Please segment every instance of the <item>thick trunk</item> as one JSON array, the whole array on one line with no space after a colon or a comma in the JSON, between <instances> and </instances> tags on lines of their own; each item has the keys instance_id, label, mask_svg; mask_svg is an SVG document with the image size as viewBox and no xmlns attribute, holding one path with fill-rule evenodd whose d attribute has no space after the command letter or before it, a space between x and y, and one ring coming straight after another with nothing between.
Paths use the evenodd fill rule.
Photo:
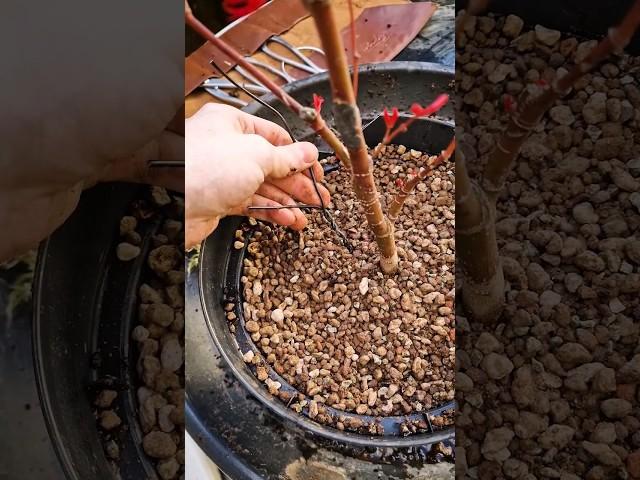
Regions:
<instances>
[{"instance_id":1,"label":"thick trunk","mask_svg":"<svg viewBox=\"0 0 640 480\"><path fill-rule=\"evenodd\" d=\"M332 90L334 114L336 126L348 151L351 160L352 180L354 191L364 209L368 224L375 236L381 255L381 267L385 273L392 273L397 270L398 260L392 224L383 212L372 171L372 163L362 131L362 123L357 105L342 41L335 19L332 5L329 0L306 0L305 3L314 19L327 60Z\"/></svg>"},{"instance_id":2,"label":"thick trunk","mask_svg":"<svg viewBox=\"0 0 640 480\"><path fill-rule=\"evenodd\" d=\"M479 186L470 181L462 153L458 153L456 165L456 254L459 270L462 274L462 299L465 309L471 317L482 322L491 323L498 319L504 306L505 298L505 289L503 271L500 264L495 233L495 218L488 198Z\"/></svg>"}]
</instances>

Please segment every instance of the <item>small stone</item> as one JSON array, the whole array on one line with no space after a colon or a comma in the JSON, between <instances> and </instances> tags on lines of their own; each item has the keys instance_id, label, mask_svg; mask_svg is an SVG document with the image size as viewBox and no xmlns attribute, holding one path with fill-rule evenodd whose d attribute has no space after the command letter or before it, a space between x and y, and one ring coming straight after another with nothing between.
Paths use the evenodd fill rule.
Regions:
<instances>
[{"instance_id":1,"label":"small stone","mask_svg":"<svg viewBox=\"0 0 640 480\"><path fill-rule=\"evenodd\" d=\"M263 366L259 366L256 370L256 374L257 378L261 381L266 381L268 378L268 373L267 369Z\"/></svg>"},{"instance_id":2,"label":"small stone","mask_svg":"<svg viewBox=\"0 0 640 480\"><path fill-rule=\"evenodd\" d=\"M375 328L372 334L373 338L377 340L382 338L382 330L379 326Z\"/></svg>"},{"instance_id":3,"label":"small stone","mask_svg":"<svg viewBox=\"0 0 640 480\"><path fill-rule=\"evenodd\" d=\"M389 290L389 294L392 299L396 300L402 296L402 292L397 288L392 288Z\"/></svg>"},{"instance_id":4,"label":"small stone","mask_svg":"<svg viewBox=\"0 0 640 480\"><path fill-rule=\"evenodd\" d=\"M117 391L106 389L108 390L102 390L97 397L94 403L98 408L109 408L118 395Z\"/></svg>"},{"instance_id":5,"label":"small stone","mask_svg":"<svg viewBox=\"0 0 640 480\"><path fill-rule=\"evenodd\" d=\"M119 227L120 235L123 236L131 232L135 231L137 224L137 219L132 216L125 216L121 218Z\"/></svg>"},{"instance_id":6,"label":"small stone","mask_svg":"<svg viewBox=\"0 0 640 480\"><path fill-rule=\"evenodd\" d=\"M609 301L609 307L612 313L620 313L626 309L625 305L621 302L619 298L615 298Z\"/></svg>"},{"instance_id":7,"label":"small stone","mask_svg":"<svg viewBox=\"0 0 640 480\"><path fill-rule=\"evenodd\" d=\"M504 378L510 374L514 367L514 365L508 357L494 353L490 353L482 360L482 367L489 377L495 380L499 380Z\"/></svg>"},{"instance_id":8,"label":"small stone","mask_svg":"<svg viewBox=\"0 0 640 480\"><path fill-rule=\"evenodd\" d=\"M562 106L556 106L550 109L550 115L553 120L557 123L561 125L565 125L569 126L576 120L571 110L568 106L560 105Z\"/></svg>"},{"instance_id":9,"label":"small stone","mask_svg":"<svg viewBox=\"0 0 640 480\"><path fill-rule=\"evenodd\" d=\"M250 350L243 354L243 359L245 362L246 363L251 363L253 360L255 356L254 352L251 350Z\"/></svg>"},{"instance_id":10,"label":"small stone","mask_svg":"<svg viewBox=\"0 0 640 480\"><path fill-rule=\"evenodd\" d=\"M174 310L170 306L166 304L152 304L147 307L145 314L145 317L149 319L153 323L162 327L167 327L171 325L174 320L175 316Z\"/></svg>"},{"instance_id":11,"label":"small stone","mask_svg":"<svg viewBox=\"0 0 640 480\"><path fill-rule=\"evenodd\" d=\"M109 458L113 460L118 460L120 456L120 452L119 447L115 441L111 440L106 443L105 448L105 452L108 458Z\"/></svg>"},{"instance_id":12,"label":"small stone","mask_svg":"<svg viewBox=\"0 0 640 480\"><path fill-rule=\"evenodd\" d=\"M271 313L271 319L275 322L282 322L284 319L284 314L283 310L278 308L279 309L274 309Z\"/></svg>"},{"instance_id":13,"label":"small stone","mask_svg":"<svg viewBox=\"0 0 640 480\"><path fill-rule=\"evenodd\" d=\"M614 424L609 422L600 422L596 427L592 433L590 438L592 442L597 443L611 444L615 441L617 436Z\"/></svg>"},{"instance_id":14,"label":"small stone","mask_svg":"<svg viewBox=\"0 0 640 480\"><path fill-rule=\"evenodd\" d=\"M599 443L593 443L585 440L582 444L583 448L588 452L602 464L609 466L617 466L621 464L621 459L608 445Z\"/></svg>"},{"instance_id":15,"label":"small stone","mask_svg":"<svg viewBox=\"0 0 640 480\"><path fill-rule=\"evenodd\" d=\"M366 276L360 280L359 287L358 287L361 294L361 295L365 295L368 291L369 287L369 280Z\"/></svg>"},{"instance_id":16,"label":"small stone","mask_svg":"<svg viewBox=\"0 0 640 480\"><path fill-rule=\"evenodd\" d=\"M121 242L123 243L118 244L116 251L117 258L122 261L130 261L138 257L141 251L140 247L131 244L126 242Z\"/></svg>"},{"instance_id":17,"label":"small stone","mask_svg":"<svg viewBox=\"0 0 640 480\"><path fill-rule=\"evenodd\" d=\"M149 255L148 264L153 271L158 274L163 274L175 269L180 262L182 257L179 250L174 245L162 245L152 250Z\"/></svg>"},{"instance_id":18,"label":"small stone","mask_svg":"<svg viewBox=\"0 0 640 480\"><path fill-rule=\"evenodd\" d=\"M583 107L582 114L585 121L589 124L597 124L605 122L607 120L606 103L606 94L597 91L596 93L592 94L588 101Z\"/></svg>"},{"instance_id":19,"label":"small stone","mask_svg":"<svg viewBox=\"0 0 640 480\"><path fill-rule=\"evenodd\" d=\"M631 403L625 400L616 398L613 398L605 400L601 403L601 410L606 417L610 419L619 419L624 417L630 414L632 410L632 406Z\"/></svg>"},{"instance_id":20,"label":"small stone","mask_svg":"<svg viewBox=\"0 0 640 480\"><path fill-rule=\"evenodd\" d=\"M622 382L627 383L640 383L640 354L636 354L632 359L621 367L618 374Z\"/></svg>"},{"instance_id":21,"label":"small stone","mask_svg":"<svg viewBox=\"0 0 640 480\"><path fill-rule=\"evenodd\" d=\"M631 192L637 192L640 188L640 182L632 177L630 173L623 169L619 167L614 167L611 173L611 177L613 181L617 187L624 191Z\"/></svg>"},{"instance_id":22,"label":"small stone","mask_svg":"<svg viewBox=\"0 0 640 480\"><path fill-rule=\"evenodd\" d=\"M589 224L598 222L599 216L595 212L591 203L587 202L582 202L573 207L573 216L576 221L580 224Z\"/></svg>"},{"instance_id":23,"label":"small stone","mask_svg":"<svg viewBox=\"0 0 640 480\"><path fill-rule=\"evenodd\" d=\"M260 328L259 323L253 320L250 320L246 322L245 329L250 333L254 333L259 332Z\"/></svg>"},{"instance_id":24,"label":"small stone","mask_svg":"<svg viewBox=\"0 0 640 480\"><path fill-rule=\"evenodd\" d=\"M475 347L486 355L492 352L496 352L500 350L502 346L498 340L493 335L488 332L482 332L477 339Z\"/></svg>"},{"instance_id":25,"label":"small stone","mask_svg":"<svg viewBox=\"0 0 640 480\"><path fill-rule=\"evenodd\" d=\"M536 25L535 30L536 40L548 46L554 46L560 40L561 36L561 32L559 31L546 28L540 25Z\"/></svg>"},{"instance_id":26,"label":"small stone","mask_svg":"<svg viewBox=\"0 0 640 480\"><path fill-rule=\"evenodd\" d=\"M502 461L506 460L511 455L507 448L514 436L514 432L506 427L491 429L487 433L482 444L481 450L484 457L489 460Z\"/></svg>"},{"instance_id":27,"label":"small stone","mask_svg":"<svg viewBox=\"0 0 640 480\"><path fill-rule=\"evenodd\" d=\"M591 52L597 45L599 43L595 40L588 40L590 41L581 42L576 49L575 62L578 63L582 62Z\"/></svg>"},{"instance_id":28,"label":"small stone","mask_svg":"<svg viewBox=\"0 0 640 480\"><path fill-rule=\"evenodd\" d=\"M139 289L139 293L140 299L142 303L163 303L163 298L161 293L147 284L142 284Z\"/></svg>"},{"instance_id":29,"label":"small stone","mask_svg":"<svg viewBox=\"0 0 640 480\"><path fill-rule=\"evenodd\" d=\"M591 251L585 251L575 256L575 264L583 270L595 272L599 273L605 269L605 262L595 253Z\"/></svg>"},{"instance_id":30,"label":"small stone","mask_svg":"<svg viewBox=\"0 0 640 480\"><path fill-rule=\"evenodd\" d=\"M174 458L170 458L163 460L159 461L157 465L157 470L158 474L162 480L170 480L175 479L178 472L180 468L178 461Z\"/></svg>"},{"instance_id":31,"label":"small stone","mask_svg":"<svg viewBox=\"0 0 640 480\"><path fill-rule=\"evenodd\" d=\"M519 17L515 15L508 15L505 20L502 31L505 36L513 39L519 36L521 32L524 25L524 21Z\"/></svg>"},{"instance_id":32,"label":"small stone","mask_svg":"<svg viewBox=\"0 0 640 480\"><path fill-rule=\"evenodd\" d=\"M546 449L553 448L562 449L566 447L573 438L575 434L575 430L568 425L554 424L549 427L546 431L542 433L538 439L541 446Z\"/></svg>"},{"instance_id":33,"label":"small stone","mask_svg":"<svg viewBox=\"0 0 640 480\"><path fill-rule=\"evenodd\" d=\"M164 459L174 456L177 450L177 447L170 434L158 431L154 431L147 434L143 439L143 448L146 454L155 459Z\"/></svg>"},{"instance_id":34,"label":"small stone","mask_svg":"<svg viewBox=\"0 0 640 480\"><path fill-rule=\"evenodd\" d=\"M593 378L592 387L594 391L602 393L608 393L616 391L616 384L615 371L610 368L603 368L596 373Z\"/></svg>"},{"instance_id":35,"label":"small stone","mask_svg":"<svg viewBox=\"0 0 640 480\"><path fill-rule=\"evenodd\" d=\"M173 337L165 341L161 353L161 362L164 369L171 372L177 371L183 365L183 349L178 339Z\"/></svg>"},{"instance_id":36,"label":"small stone","mask_svg":"<svg viewBox=\"0 0 640 480\"><path fill-rule=\"evenodd\" d=\"M471 392L473 388L474 383L472 379L466 374L461 372L457 372L456 377L456 391L465 392Z\"/></svg>"},{"instance_id":37,"label":"small stone","mask_svg":"<svg viewBox=\"0 0 640 480\"><path fill-rule=\"evenodd\" d=\"M624 247L625 253L628 259L637 265L640 265L640 240L636 240L632 239L632 240L628 241Z\"/></svg>"},{"instance_id":38,"label":"small stone","mask_svg":"<svg viewBox=\"0 0 640 480\"><path fill-rule=\"evenodd\" d=\"M494 18L486 16L477 17L477 27L482 33L487 34L491 33L495 29L496 22Z\"/></svg>"},{"instance_id":39,"label":"small stone","mask_svg":"<svg viewBox=\"0 0 640 480\"><path fill-rule=\"evenodd\" d=\"M151 187L151 193L152 199L157 206L163 206L167 205L171 203L171 199L167 192L166 188L155 186Z\"/></svg>"},{"instance_id":40,"label":"small stone","mask_svg":"<svg viewBox=\"0 0 640 480\"><path fill-rule=\"evenodd\" d=\"M385 302L384 297L381 296L381 295L377 295L372 298L373 303L378 304L384 304Z\"/></svg>"},{"instance_id":41,"label":"small stone","mask_svg":"<svg viewBox=\"0 0 640 480\"><path fill-rule=\"evenodd\" d=\"M277 395L277 394L281 387L282 386L280 382L268 378L264 381L271 395Z\"/></svg>"},{"instance_id":42,"label":"small stone","mask_svg":"<svg viewBox=\"0 0 640 480\"><path fill-rule=\"evenodd\" d=\"M568 173L574 175L580 175L587 171L590 166L590 160L586 158L573 155L567 158L561 162L559 166Z\"/></svg>"},{"instance_id":43,"label":"small stone","mask_svg":"<svg viewBox=\"0 0 640 480\"><path fill-rule=\"evenodd\" d=\"M505 64L501 64L487 77L490 82L496 84L501 82L505 80L507 76L511 71L511 67Z\"/></svg>"},{"instance_id":44,"label":"small stone","mask_svg":"<svg viewBox=\"0 0 640 480\"><path fill-rule=\"evenodd\" d=\"M556 352L555 356L562 364L566 369L570 369L582 364L590 362L592 359L592 354L582 345L578 343L565 343L560 346Z\"/></svg>"},{"instance_id":45,"label":"small stone","mask_svg":"<svg viewBox=\"0 0 640 480\"><path fill-rule=\"evenodd\" d=\"M158 425L163 432L169 433L175 429L175 425L171 419L171 413L177 408L173 405L169 404L161 407L158 411Z\"/></svg>"},{"instance_id":46,"label":"small stone","mask_svg":"<svg viewBox=\"0 0 640 480\"><path fill-rule=\"evenodd\" d=\"M107 410L100 413L100 425L104 430L109 431L114 429L121 425L121 420L119 416L112 410Z\"/></svg>"},{"instance_id":47,"label":"small stone","mask_svg":"<svg viewBox=\"0 0 640 480\"><path fill-rule=\"evenodd\" d=\"M562 299L561 295L557 294L558 293L548 290L542 293L540 297L540 305L544 307L554 307L560 304Z\"/></svg>"},{"instance_id":48,"label":"small stone","mask_svg":"<svg viewBox=\"0 0 640 480\"><path fill-rule=\"evenodd\" d=\"M235 241L234 244L234 248L238 250L240 250L244 248L244 242L239 241Z\"/></svg>"}]
</instances>

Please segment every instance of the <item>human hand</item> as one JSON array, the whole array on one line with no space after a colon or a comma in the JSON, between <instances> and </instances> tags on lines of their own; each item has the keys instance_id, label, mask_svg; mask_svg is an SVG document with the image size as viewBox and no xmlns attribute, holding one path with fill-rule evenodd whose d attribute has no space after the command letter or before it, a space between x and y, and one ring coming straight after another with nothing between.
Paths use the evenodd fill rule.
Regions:
<instances>
[{"instance_id":1,"label":"human hand","mask_svg":"<svg viewBox=\"0 0 640 480\"><path fill-rule=\"evenodd\" d=\"M152 172L145 170L146 160L166 159L179 160L184 158L183 136L167 130L167 125L184 104L184 46L177 31L173 42L163 14L149 16L146 4L117 1L102 5L92 12L94 21L70 21L80 13L73 3L59 4L47 15L37 15L15 2L3 6L3 25L13 26L31 41L21 45L19 52L7 45L3 57L3 70L14 73L0 93L0 163L3 167L0 177L0 221L5 231L0 244L0 261L11 258L36 246L67 219L75 208L83 190L100 181L117 180L159 182L171 188L184 185L183 172L175 168ZM48 72L44 89L42 72ZM184 126L184 115L179 115L179 123ZM45 44L48 55L40 55ZM183 6L179 5L174 8L177 14ZM11 37L10 29L2 32Z\"/></svg>"},{"instance_id":2,"label":"human hand","mask_svg":"<svg viewBox=\"0 0 640 480\"><path fill-rule=\"evenodd\" d=\"M272 210L249 210L250 206L279 206L296 205L296 200L305 204L320 205L320 200L307 171L311 167L318 182L323 180L323 170L318 161L317 148L308 142L293 143L287 132L276 124L224 105L208 104L185 122L185 158L186 164L185 183L186 249L198 244L215 229L220 219L229 215L245 215L301 230L307 225L307 218L299 208ZM318 189L326 206L330 201L329 191L318 183Z\"/></svg>"}]
</instances>

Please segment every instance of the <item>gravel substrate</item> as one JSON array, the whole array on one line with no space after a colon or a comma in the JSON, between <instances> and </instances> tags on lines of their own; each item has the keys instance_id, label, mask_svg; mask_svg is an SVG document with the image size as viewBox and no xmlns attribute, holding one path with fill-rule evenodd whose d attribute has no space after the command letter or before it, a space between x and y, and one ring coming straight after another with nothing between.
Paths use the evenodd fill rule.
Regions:
<instances>
[{"instance_id":1,"label":"gravel substrate","mask_svg":"<svg viewBox=\"0 0 640 480\"><path fill-rule=\"evenodd\" d=\"M507 309L494 327L475 324L459 316L457 395L457 478L559 479L563 480L640 478L640 230L640 174L638 58L622 55L610 59L580 81L573 91L553 107L525 145L497 206L497 235L507 283ZM507 123L503 105L505 93L516 97L527 84L543 79L548 81L566 64L572 64L594 45L539 26L527 31L518 17L495 18L486 16L470 19L457 54L458 137L466 146L466 160L474 178L478 179L494 143L494 135Z\"/></svg>"},{"instance_id":2,"label":"gravel substrate","mask_svg":"<svg viewBox=\"0 0 640 480\"><path fill-rule=\"evenodd\" d=\"M151 239L152 244L145 263L144 282L139 288L138 297L139 304L138 325L132 330L133 351L138 352L136 367L139 384L130 387L137 388L137 406L139 425L143 435L142 448L155 466L159 478L165 480L184 479L184 277L184 204L182 198L172 196L160 187L152 187L149 201L141 201L133 206L131 214L122 218L120 224L121 241L116 250L119 261L128 262L140 255L142 238L136 230L140 223L161 214L164 218L157 233ZM112 431L121 427L122 421L114 411L110 409L117 395L115 391L106 390L99 394L94 404L102 410L99 416L99 424L104 431ZM120 454L117 436L105 443L105 453L117 464Z\"/></svg>"},{"instance_id":3,"label":"gravel substrate","mask_svg":"<svg viewBox=\"0 0 640 480\"><path fill-rule=\"evenodd\" d=\"M353 255L341 245L336 235L316 212L311 215L309 226L300 234L272 225L258 223L251 237L242 279L246 328L261 353L245 352L245 361L257 365L257 376L276 395L280 385L267 378L265 360L288 382L309 398L310 402L294 399L289 406L299 411L307 405L311 417L323 423L330 420L322 414L325 403L339 410L377 416L400 415L427 410L451 400L454 395L455 331L453 305L454 283L454 177L452 164L439 167L408 199L395 226L400 265L398 274L386 277L380 271L376 244L367 228L363 212L352 191L347 174L340 171L329 175L326 182L332 194L332 212L339 228L345 232L354 248ZM409 170L426 164L428 156L416 151L388 147L376 162L374 172L385 204L397 190L396 179L405 177ZM235 328L235 314L228 312L231 327ZM240 230L237 234L240 248L244 243ZM346 427L338 421L338 428Z\"/></svg>"}]
</instances>

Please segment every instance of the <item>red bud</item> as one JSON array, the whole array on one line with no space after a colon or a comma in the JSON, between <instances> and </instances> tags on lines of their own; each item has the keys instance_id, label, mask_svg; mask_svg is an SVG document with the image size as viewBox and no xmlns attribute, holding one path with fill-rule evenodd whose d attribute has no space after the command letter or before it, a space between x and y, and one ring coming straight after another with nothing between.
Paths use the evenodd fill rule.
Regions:
<instances>
[{"instance_id":1,"label":"red bud","mask_svg":"<svg viewBox=\"0 0 640 480\"><path fill-rule=\"evenodd\" d=\"M313 96L313 102L314 108L318 114L321 112L321 109L324 102L324 98L314 93Z\"/></svg>"},{"instance_id":2,"label":"red bud","mask_svg":"<svg viewBox=\"0 0 640 480\"><path fill-rule=\"evenodd\" d=\"M397 121L399 117L399 112L397 108L398 107L393 107L391 114L386 107L385 107L383 111L383 116L386 127L389 129L393 128Z\"/></svg>"}]
</instances>

